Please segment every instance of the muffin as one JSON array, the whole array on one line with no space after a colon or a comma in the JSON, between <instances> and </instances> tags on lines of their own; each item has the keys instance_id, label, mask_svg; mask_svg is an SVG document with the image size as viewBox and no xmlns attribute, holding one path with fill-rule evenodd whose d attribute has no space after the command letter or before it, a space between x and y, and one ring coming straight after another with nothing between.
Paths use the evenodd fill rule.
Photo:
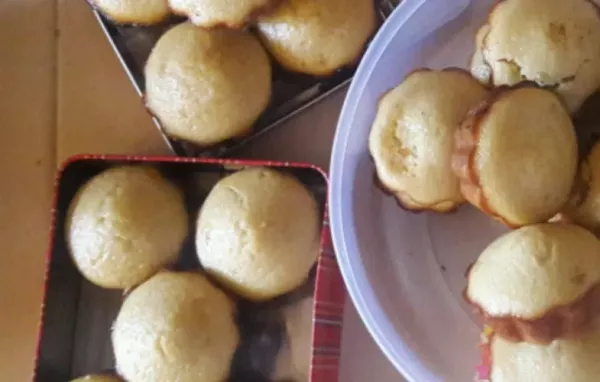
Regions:
<instances>
[{"instance_id":1,"label":"muffin","mask_svg":"<svg viewBox=\"0 0 600 382\"><path fill-rule=\"evenodd\" d=\"M541 86L555 89L561 96L571 112L577 111L586 99L600 87L600 18L596 4L589 0L502 0L495 6L489 16L487 24L482 27L476 38L476 50L471 63L472 74L484 83L495 86L504 85L513 85L526 80L535 82Z\"/></svg>"},{"instance_id":2,"label":"muffin","mask_svg":"<svg viewBox=\"0 0 600 382\"><path fill-rule=\"evenodd\" d=\"M453 140L456 129L471 107L479 103L486 96L486 90L466 72L459 70L434 71L430 70L417 70L407 76L400 85L386 94L381 98L369 138L369 150L374 162L379 183L396 197L401 206L410 210L431 210L442 212L453 210L464 201L460 191L458 179L451 170L451 160L454 144Z\"/></svg>"},{"instance_id":3,"label":"muffin","mask_svg":"<svg viewBox=\"0 0 600 382\"><path fill-rule=\"evenodd\" d=\"M310 270L317 260L320 245L319 210L316 202L311 193L293 176L278 171L262 168L252 168L239 171L220 180L208 195L198 215L196 238L197 254L204 269L226 287L242 297L252 300L267 300L294 290L306 281Z\"/></svg>"},{"instance_id":4,"label":"muffin","mask_svg":"<svg viewBox=\"0 0 600 382\"><path fill-rule=\"evenodd\" d=\"M557 340L547 345L541 345L526 343L513 343L491 333L485 333L482 347L483 357L483 365L479 369L476 381L481 382L505 382L526 381L549 382L596 382L600 373L600 328L597 322L594 329L578 338L566 340Z\"/></svg>"},{"instance_id":5,"label":"muffin","mask_svg":"<svg viewBox=\"0 0 600 382\"><path fill-rule=\"evenodd\" d=\"M89 0L91 4L106 16L116 23L125 24L130 24L149 25L161 22L171 14L166 0Z\"/></svg>"},{"instance_id":6,"label":"muffin","mask_svg":"<svg viewBox=\"0 0 600 382\"><path fill-rule=\"evenodd\" d=\"M124 382L119 378L115 376L105 375L88 375L86 376L80 377L73 380L70 382Z\"/></svg>"},{"instance_id":7,"label":"muffin","mask_svg":"<svg viewBox=\"0 0 600 382\"><path fill-rule=\"evenodd\" d=\"M590 230L598 236L600 233L600 142L596 142L586 159L581 163L579 171L579 184L574 189L572 198L560 214L560 218L564 221L572 222L580 225Z\"/></svg>"},{"instance_id":8,"label":"muffin","mask_svg":"<svg viewBox=\"0 0 600 382\"><path fill-rule=\"evenodd\" d=\"M465 296L476 312L499 336L514 342L524 341L543 344L558 338L568 338L579 333L587 327L598 310L598 300L600 296L600 241L592 233L576 225L546 223L524 227L501 236L488 246L469 270Z\"/></svg>"},{"instance_id":9,"label":"muffin","mask_svg":"<svg viewBox=\"0 0 600 382\"><path fill-rule=\"evenodd\" d=\"M232 1L212 0L168 0L170 6L173 12L183 15L189 18L192 23L201 27L208 28L223 26L231 28L239 28L243 27L250 21L254 20L256 16L262 13L278 4L281 0L236 0Z\"/></svg>"},{"instance_id":10,"label":"muffin","mask_svg":"<svg viewBox=\"0 0 600 382\"><path fill-rule=\"evenodd\" d=\"M258 40L248 32L224 29L205 30L188 23L183 23L172 28L162 36L153 49L145 67L146 99L148 108L161 123L164 130L170 137L192 142L201 147L211 146L229 139L237 138L248 134L254 122L266 108L269 102L271 93L271 70L269 58Z\"/></svg>"},{"instance_id":11,"label":"muffin","mask_svg":"<svg viewBox=\"0 0 600 382\"><path fill-rule=\"evenodd\" d=\"M272 379L276 381L309 381L309 375L312 343L313 325L313 315L314 297L307 297L283 309L283 316L286 332L285 341L280 350L277 357L275 370Z\"/></svg>"},{"instance_id":12,"label":"muffin","mask_svg":"<svg viewBox=\"0 0 600 382\"><path fill-rule=\"evenodd\" d=\"M373 0L287 0L273 12L260 18L257 24L257 29L267 48L278 62L285 68L291 71L320 76L327 76L341 68L358 62L368 40L376 28L376 15Z\"/></svg>"},{"instance_id":13,"label":"muffin","mask_svg":"<svg viewBox=\"0 0 600 382\"><path fill-rule=\"evenodd\" d=\"M150 167L134 166L122 166L109 169L92 178L77 193L70 205L66 223L66 241L75 264L84 277L94 284L107 288L130 288L144 281L165 266L175 261L188 231L188 220L182 194L178 188L162 177L158 171Z\"/></svg>"},{"instance_id":14,"label":"muffin","mask_svg":"<svg viewBox=\"0 0 600 382\"><path fill-rule=\"evenodd\" d=\"M528 86L500 90L471 112L461 125L456 134L456 148L453 157L453 169L460 179L462 195L471 203L496 219L511 227L517 227L546 221L559 212L568 200L577 172L578 151L574 127L568 113L556 95L550 91Z\"/></svg>"},{"instance_id":15,"label":"muffin","mask_svg":"<svg viewBox=\"0 0 600 382\"><path fill-rule=\"evenodd\" d=\"M239 342L239 332L234 320L234 305L225 294L212 285L204 276L198 273L161 272L135 289L127 296L115 321L112 332L112 340L117 371L129 382L163 382L167 381L190 382L205 382L225 381L229 374L232 359Z\"/></svg>"}]
</instances>

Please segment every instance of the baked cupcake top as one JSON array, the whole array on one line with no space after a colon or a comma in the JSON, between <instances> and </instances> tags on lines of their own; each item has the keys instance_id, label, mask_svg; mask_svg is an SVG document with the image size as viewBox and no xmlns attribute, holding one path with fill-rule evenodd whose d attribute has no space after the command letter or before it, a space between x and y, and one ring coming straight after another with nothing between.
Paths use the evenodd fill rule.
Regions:
<instances>
[{"instance_id":1,"label":"baked cupcake top","mask_svg":"<svg viewBox=\"0 0 600 382\"><path fill-rule=\"evenodd\" d=\"M588 231L576 225L547 223L524 227L501 236L486 248L468 272L468 281L465 296L483 318L500 336L510 340L543 343L575 334L588 324L595 314L587 308L598 297L600 281L600 241Z\"/></svg>"},{"instance_id":2,"label":"baked cupcake top","mask_svg":"<svg viewBox=\"0 0 600 382\"><path fill-rule=\"evenodd\" d=\"M525 80L534 81L542 86L554 88L563 98L571 112L576 111L590 94L600 88L600 19L597 7L591 0L502 0L496 5L489 16L488 22L478 34L476 48L479 52L475 54L472 64L472 73L486 83L497 85L513 85Z\"/></svg>"},{"instance_id":3,"label":"baked cupcake top","mask_svg":"<svg viewBox=\"0 0 600 382\"><path fill-rule=\"evenodd\" d=\"M304 283L318 256L320 245L320 223L318 206L311 193L293 176L273 170L262 168L252 168L239 171L219 181L211 191L200 210L197 222L196 247L200 261L205 270L228 288L243 297L254 300L266 300L291 291Z\"/></svg>"},{"instance_id":4,"label":"baked cupcake top","mask_svg":"<svg viewBox=\"0 0 600 382\"><path fill-rule=\"evenodd\" d=\"M165 266L175 261L188 231L188 218L181 191L167 180L156 169L140 166L122 166L109 169L92 178L77 193L71 203L66 222L66 239L70 253L78 269L90 282L106 288L130 288L144 281Z\"/></svg>"},{"instance_id":5,"label":"baked cupcake top","mask_svg":"<svg viewBox=\"0 0 600 382\"><path fill-rule=\"evenodd\" d=\"M257 29L269 51L281 65L289 70L318 76L329 75L341 68L358 62L367 41L376 28L376 15L373 0L287 0L273 12L259 19Z\"/></svg>"},{"instance_id":6,"label":"baked cupcake top","mask_svg":"<svg viewBox=\"0 0 600 382\"><path fill-rule=\"evenodd\" d=\"M280 0L231 0L227 1L219 0L168 0L170 6L173 12L188 17L192 23L205 28L224 26L231 28L241 28L260 14L266 11L280 2Z\"/></svg>"},{"instance_id":7,"label":"baked cupcake top","mask_svg":"<svg viewBox=\"0 0 600 382\"><path fill-rule=\"evenodd\" d=\"M210 381L225 381L229 374L232 359L239 341L239 333L234 318L235 306L224 293L215 287L200 273L185 273L163 272L156 275L132 291L126 298L113 325L112 338L117 371L128 381L160 382L171 381L187 382Z\"/></svg>"},{"instance_id":8,"label":"baked cupcake top","mask_svg":"<svg viewBox=\"0 0 600 382\"><path fill-rule=\"evenodd\" d=\"M171 137L193 142L200 146L209 146L247 134L255 121L268 105L271 93L271 69L268 56L258 40L252 35L244 31L223 29L205 30L197 27L190 23L183 23L172 28L163 35L152 50L145 69L146 91L146 100L148 108L160 121L166 133Z\"/></svg>"},{"instance_id":9,"label":"baked cupcake top","mask_svg":"<svg viewBox=\"0 0 600 382\"><path fill-rule=\"evenodd\" d=\"M579 338L567 340L558 340L546 345L531 344L523 342L519 343L514 343L497 336L493 336L490 343L491 365L489 382L539 381L550 382L596 382L600 373L600 331L596 322L595 328Z\"/></svg>"},{"instance_id":10,"label":"baked cupcake top","mask_svg":"<svg viewBox=\"0 0 600 382\"><path fill-rule=\"evenodd\" d=\"M171 14L166 0L89 0L94 7L113 21L117 23L126 24L133 24L148 25L158 23L164 20Z\"/></svg>"},{"instance_id":11,"label":"baked cupcake top","mask_svg":"<svg viewBox=\"0 0 600 382\"><path fill-rule=\"evenodd\" d=\"M470 202L491 216L508 225L514 227L547 221L559 211L567 201L574 182L577 169L578 151L574 127L566 110L556 95L550 91L528 86L499 90L483 104L471 111L456 133L456 147L453 159L453 169L460 178L462 195Z\"/></svg>"},{"instance_id":12,"label":"baked cupcake top","mask_svg":"<svg viewBox=\"0 0 600 382\"><path fill-rule=\"evenodd\" d=\"M417 70L407 76L401 84L381 98L369 138L369 149L375 164L378 179L385 189L394 194L403 207L413 210L429 209L442 212L450 210L463 202L458 179L451 170L451 160L454 144L454 136L456 129L471 107L477 104L486 96L486 90L466 72L459 70L432 71L428 70Z\"/></svg>"},{"instance_id":13,"label":"baked cupcake top","mask_svg":"<svg viewBox=\"0 0 600 382\"><path fill-rule=\"evenodd\" d=\"M567 220L583 226L587 228L597 235L600 235L600 142L596 142L592 149L584 161L580 165L578 183L573 196L561 213L562 217Z\"/></svg>"}]
</instances>

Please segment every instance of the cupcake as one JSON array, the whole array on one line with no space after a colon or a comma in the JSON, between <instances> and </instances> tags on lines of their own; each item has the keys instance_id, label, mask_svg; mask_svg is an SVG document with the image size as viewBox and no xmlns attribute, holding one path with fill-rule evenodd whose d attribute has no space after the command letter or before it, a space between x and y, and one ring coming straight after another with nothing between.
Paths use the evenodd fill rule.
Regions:
<instances>
[{"instance_id":1,"label":"cupcake","mask_svg":"<svg viewBox=\"0 0 600 382\"><path fill-rule=\"evenodd\" d=\"M600 233L600 142L597 142L583 162L580 165L578 183L574 190L572 197L559 216L561 220L576 223L590 230L598 236Z\"/></svg>"},{"instance_id":2,"label":"cupcake","mask_svg":"<svg viewBox=\"0 0 600 382\"><path fill-rule=\"evenodd\" d=\"M559 212L568 200L576 176L578 156L578 151L574 127L568 113L556 95L550 91L527 86L508 89L501 89L469 114L456 133L456 148L453 157L453 169L460 179L462 195L471 203L496 219L511 227L517 227L546 221Z\"/></svg>"},{"instance_id":3,"label":"cupcake","mask_svg":"<svg viewBox=\"0 0 600 382\"><path fill-rule=\"evenodd\" d=\"M92 178L77 193L70 205L66 222L66 239L69 250L75 264L84 277L96 285L107 288L130 288L142 282L178 258L179 252L188 231L188 219L181 191L167 180L154 168L139 166L124 166L109 169Z\"/></svg>"},{"instance_id":4,"label":"cupcake","mask_svg":"<svg viewBox=\"0 0 600 382\"><path fill-rule=\"evenodd\" d=\"M273 170L262 168L252 168L239 171L220 180L209 194L200 210L197 221L196 246L198 257L206 272L236 294L251 300L267 300L294 290L307 280L309 272L317 260L320 245L319 210L313 195L293 176Z\"/></svg>"},{"instance_id":5,"label":"cupcake","mask_svg":"<svg viewBox=\"0 0 600 382\"><path fill-rule=\"evenodd\" d=\"M514 343L506 340L490 331L485 332L482 346L483 362L477 373L476 382L508 382L525 381L548 382L596 382L600 373L600 328L597 322L594 328L580 337L566 340L557 340L545 345L525 343Z\"/></svg>"},{"instance_id":6,"label":"cupcake","mask_svg":"<svg viewBox=\"0 0 600 382\"><path fill-rule=\"evenodd\" d=\"M123 382L123 380L115 376L105 375L88 375L86 376L80 377L73 380L70 381L72 382Z\"/></svg>"},{"instance_id":7,"label":"cupcake","mask_svg":"<svg viewBox=\"0 0 600 382\"><path fill-rule=\"evenodd\" d=\"M369 150L375 164L377 177L381 185L396 197L401 206L410 210L431 210L441 212L446 212L454 209L464 201L460 191L459 180L451 169L451 160L454 144L454 136L456 129L471 107L479 103L486 95L486 90L466 72L459 70L434 71L430 70L417 70L407 76L401 84L381 98L369 138Z\"/></svg>"},{"instance_id":8,"label":"cupcake","mask_svg":"<svg viewBox=\"0 0 600 382\"><path fill-rule=\"evenodd\" d=\"M164 20L171 14L166 0L89 0L91 4L107 17L116 23L125 24L130 24L149 25L158 23Z\"/></svg>"},{"instance_id":9,"label":"cupcake","mask_svg":"<svg viewBox=\"0 0 600 382\"><path fill-rule=\"evenodd\" d=\"M214 30L207 30L199 28L190 23L183 23L172 28L163 35L153 49L145 67L146 99L148 108L160 122L166 134L173 138L192 142L201 147L205 147L217 144L229 139L238 138L249 133L255 121L267 107L271 93L271 70L269 58L258 40L252 35L244 31L222 29Z\"/></svg>"},{"instance_id":10,"label":"cupcake","mask_svg":"<svg viewBox=\"0 0 600 382\"><path fill-rule=\"evenodd\" d=\"M257 24L257 29L266 46L276 60L285 68L291 71L320 76L327 76L339 69L357 63L369 38L376 29L376 15L373 0L286 0L273 12L260 18Z\"/></svg>"},{"instance_id":11,"label":"cupcake","mask_svg":"<svg viewBox=\"0 0 600 382\"><path fill-rule=\"evenodd\" d=\"M562 98L571 112L577 111L586 99L600 87L600 18L596 3L589 0L502 0L495 6L489 16L488 21L476 36L476 50L471 63L472 74L486 84L497 86L502 85L514 85L523 81L532 81L541 86L554 89Z\"/></svg>"},{"instance_id":12,"label":"cupcake","mask_svg":"<svg viewBox=\"0 0 600 382\"><path fill-rule=\"evenodd\" d=\"M235 311L234 305L225 294L212 285L204 276L198 273L185 273L161 272L135 289L127 296L115 321L112 332L112 340L117 370L128 382L163 382L167 381L190 382L206 382L225 381L229 374L232 360L239 341L239 333L234 318Z\"/></svg>"},{"instance_id":13,"label":"cupcake","mask_svg":"<svg viewBox=\"0 0 600 382\"><path fill-rule=\"evenodd\" d=\"M465 297L485 323L506 340L516 342L524 341L532 343L547 344L556 339L577 336L588 327L598 310L597 302L600 297L600 241L588 231L576 225L547 223L524 227L501 236L488 246L469 270Z\"/></svg>"},{"instance_id":14,"label":"cupcake","mask_svg":"<svg viewBox=\"0 0 600 382\"><path fill-rule=\"evenodd\" d=\"M209 28L223 26L231 28L242 28L250 21L254 20L257 16L274 7L281 1L279 0L235 0L231 1L213 0L168 0L169 5L174 13L180 14L189 18L191 22L200 27Z\"/></svg>"}]
</instances>

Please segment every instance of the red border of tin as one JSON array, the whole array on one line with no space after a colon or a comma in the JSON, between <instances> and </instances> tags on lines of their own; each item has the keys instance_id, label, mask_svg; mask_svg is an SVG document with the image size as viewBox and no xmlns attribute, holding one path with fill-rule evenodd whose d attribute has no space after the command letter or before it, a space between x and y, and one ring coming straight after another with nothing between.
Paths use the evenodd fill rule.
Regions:
<instances>
[{"instance_id":1,"label":"red border of tin","mask_svg":"<svg viewBox=\"0 0 600 382\"><path fill-rule=\"evenodd\" d=\"M312 354L310 374L310 382L330 382L339 380L339 367L343 317L346 294L344 283L335 256L329 226L327 196L321 236L321 252L318 262L315 289L313 312L313 325ZM165 156L112 155L82 154L70 157L62 165L55 176L50 235L46 257L44 287L42 298L42 306L38 328L38 342L36 350L36 360L39 353L44 315L43 305L46 297L46 286L48 281L49 267L54 241L54 235L56 220L56 209L58 198L58 186L63 172L71 163L83 160L102 160L177 163L199 163L224 165L309 168L319 171L328 183L327 174L318 166L304 163L258 160L228 159L196 158ZM33 373L32 379L36 377Z\"/></svg>"}]
</instances>

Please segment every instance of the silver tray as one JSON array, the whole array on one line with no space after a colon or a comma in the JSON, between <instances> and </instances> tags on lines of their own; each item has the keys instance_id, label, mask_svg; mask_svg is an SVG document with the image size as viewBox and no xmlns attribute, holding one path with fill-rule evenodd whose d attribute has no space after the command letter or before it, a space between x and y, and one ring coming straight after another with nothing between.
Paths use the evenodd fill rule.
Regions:
<instances>
[{"instance_id":1,"label":"silver tray","mask_svg":"<svg viewBox=\"0 0 600 382\"><path fill-rule=\"evenodd\" d=\"M213 157L224 156L282 123L284 121L346 85L351 79L355 71L355 67L347 68L338 71L332 76L325 78L320 78L288 72L275 65L273 69L273 93L270 105L255 124L250 134L242 139L231 140L209 148L200 148L190 143L171 138L165 133L157 119L153 121L159 129L164 139L173 152L180 156L190 156ZM175 17L160 25L147 27L118 25L114 23L95 10L93 11L97 19L140 97L144 95L144 66L152 48L161 35L169 28L183 19ZM375 0L381 23L389 16L401 0Z\"/></svg>"}]
</instances>

